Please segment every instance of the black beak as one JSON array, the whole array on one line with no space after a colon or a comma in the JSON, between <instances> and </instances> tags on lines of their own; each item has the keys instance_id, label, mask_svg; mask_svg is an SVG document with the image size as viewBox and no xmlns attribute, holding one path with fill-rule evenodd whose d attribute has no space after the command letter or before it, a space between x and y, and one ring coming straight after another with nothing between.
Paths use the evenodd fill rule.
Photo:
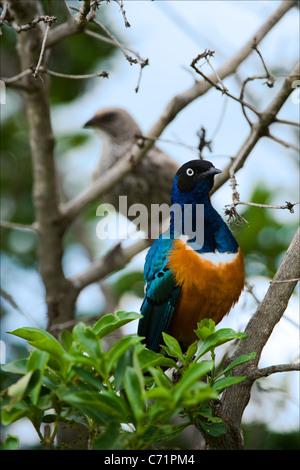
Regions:
<instances>
[{"instance_id":1,"label":"black beak","mask_svg":"<svg viewBox=\"0 0 300 470\"><path fill-rule=\"evenodd\" d=\"M214 176L214 175L222 173L222 171L214 167L211 167L210 169L205 172L201 174L201 177L206 176Z\"/></svg>"}]
</instances>

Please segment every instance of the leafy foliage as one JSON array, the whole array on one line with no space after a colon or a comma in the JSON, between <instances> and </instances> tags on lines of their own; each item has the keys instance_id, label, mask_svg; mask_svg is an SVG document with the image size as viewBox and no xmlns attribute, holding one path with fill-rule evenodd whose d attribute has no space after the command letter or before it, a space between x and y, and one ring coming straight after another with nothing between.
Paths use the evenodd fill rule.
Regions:
<instances>
[{"instance_id":1,"label":"leafy foliage","mask_svg":"<svg viewBox=\"0 0 300 470\"><path fill-rule=\"evenodd\" d=\"M214 349L232 339L242 339L245 335L226 329L215 330L213 321L209 320L199 323L196 333L202 341L197 354L197 340L192 344L184 355L177 340L164 333L166 356L149 350L142 343L142 338L135 335L125 336L118 340L108 351L104 351L102 341L107 335L141 316L134 312L119 312L103 316L92 327L80 322L71 331L63 330L60 342L46 331L36 328L19 328L10 333L26 340L32 348L27 358L13 361L3 366L2 374L10 375L15 379L2 392L2 424L8 425L24 417L28 418L35 428L43 445L47 448L52 446L60 423L77 423L86 427L89 435L90 449L146 449L156 442L172 439L186 427L195 423L205 431L217 436L227 431L220 419L213 416L208 405L209 401L217 399L225 388L244 379L231 376L232 369L238 364L252 359L254 355L242 356L215 377L214 370ZM50 437L43 436L42 427L44 423L53 423L53 430ZM18 439L8 435L4 448L16 447ZM172 424L173 418L180 415L186 419L182 424ZM164 372L168 367L176 370L176 379L169 374ZM207 352L211 353L212 360L199 360Z\"/></svg>"}]
</instances>

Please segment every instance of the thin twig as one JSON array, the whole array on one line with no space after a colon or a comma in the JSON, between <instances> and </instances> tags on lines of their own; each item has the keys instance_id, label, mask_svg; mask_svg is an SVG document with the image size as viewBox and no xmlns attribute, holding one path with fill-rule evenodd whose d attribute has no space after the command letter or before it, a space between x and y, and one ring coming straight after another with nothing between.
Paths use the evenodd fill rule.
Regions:
<instances>
[{"instance_id":1,"label":"thin twig","mask_svg":"<svg viewBox=\"0 0 300 470\"><path fill-rule=\"evenodd\" d=\"M289 120L276 118L275 121L277 123L285 124L299 127L300 125L300 123L295 121L291 121Z\"/></svg>"},{"instance_id":2,"label":"thin twig","mask_svg":"<svg viewBox=\"0 0 300 470\"><path fill-rule=\"evenodd\" d=\"M57 21L57 17L54 16L42 15L36 18L30 22L24 25L19 25L13 21L10 24L17 33L25 32L34 28L41 22L45 23L46 24L51 24Z\"/></svg>"},{"instance_id":3,"label":"thin twig","mask_svg":"<svg viewBox=\"0 0 300 470\"><path fill-rule=\"evenodd\" d=\"M125 27L131 27L131 26L128 20L127 21L126 13L124 7L123 2L122 0L118 1L120 0L115 0L115 2L119 5L124 19Z\"/></svg>"},{"instance_id":4,"label":"thin twig","mask_svg":"<svg viewBox=\"0 0 300 470\"><path fill-rule=\"evenodd\" d=\"M101 77L108 78L109 76L108 72L105 71L101 72L91 73L93 74L78 75L66 74L53 71L48 69L44 69L43 72L47 73L50 75L62 78L73 79L77 79L79 80L92 78L97 77Z\"/></svg>"},{"instance_id":5,"label":"thin twig","mask_svg":"<svg viewBox=\"0 0 300 470\"><path fill-rule=\"evenodd\" d=\"M245 108L243 104L245 89L249 81L268 79L268 75L256 75L248 77L243 81L240 94L240 96L242 108L243 113L250 126L250 128L253 124L253 123L249 118L246 112ZM279 119L276 117L274 122L291 125L300 126L299 122L289 121L290 120ZM278 74L273 76L273 79L278 78L285 78L288 76L285 74ZM267 84L267 82L264 83Z\"/></svg>"},{"instance_id":6,"label":"thin twig","mask_svg":"<svg viewBox=\"0 0 300 470\"><path fill-rule=\"evenodd\" d=\"M203 73L196 65L199 59L204 57L205 52L201 54L200 54L194 59L193 59L191 63L191 67L200 75L212 86L226 95L243 105L243 106L248 108L257 115L259 116L260 114L253 106L237 97L236 97L230 93L226 87L225 88L222 81L222 86L218 85L218 83L220 79L219 74L215 75L217 82Z\"/></svg>"},{"instance_id":7,"label":"thin twig","mask_svg":"<svg viewBox=\"0 0 300 470\"><path fill-rule=\"evenodd\" d=\"M33 74L33 77L36 78L39 76L39 71L44 57L47 39L48 34L51 27L51 26L56 19L55 17L49 17L47 21L46 29L44 35L43 39L40 53L37 65Z\"/></svg>"},{"instance_id":8,"label":"thin twig","mask_svg":"<svg viewBox=\"0 0 300 470\"><path fill-rule=\"evenodd\" d=\"M297 364L290 363L292 364L281 364L265 367L267 368L255 369L253 373L248 376L247 379L254 380L252 379L257 379L270 376L271 374L283 372L299 371L300 369L300 363L295 363Z\"/></svg>"},{"instance_id":9,"label":"thin twig","mask_svg":"<svg viewBox=\"0 0 300 470\"><path fill-rule=\"evenodd\" d=\"M33 70L32 68L28 68L22 72L12 77L3 77L2 76L1 81L5 83L5 85L21 89L25 89L26 90L28 89L28 85L21 81L21 79L28 75L32 74Z\"/></svg>"},{"instance_id":10,"label":"thin twig","mask_svg":"<svg viewBox=\"0 0 300 470\"><path fill-rule=\"evenodd\" d=\"M23 311L15 301L13 297L4 290L1 287L0 290L0 295L16 310L22 315L32 324L38 327L40 327L40 326L31 315L28 314Z\"/></svg>"},{"instance_id":11,"label":"thin twig","mask_svg":"<svg viewBox=\"0 0 300 470\"><path fill-rule=\"evenodd\" d=\"M274 78L270 73L268 69L261 53L258 48L256 39L255 37L253 43L252 47L258 54L261 60L267 76L267 82L266 82L268 87L271 88L274 86L275 79Z\"/></svg>"},{"instance_id":12,"label":"thin twig","mask_svg":"<svg viewBox=\"0 0 300 470\"><path fill-rule=\"evenodd\" d=\"M261 208L274 209L286 209L290 211L292 213L294 213L293 207L298 204L300 203L300 202L293 203L289 202L286 202L286 205L270 205L257 203L247 202L243 202L239 200L237 201L235 201L234 204L235 206L240 205L244 205Z\"/></svg>"},{"instance_id":13,"label":"thin twig","mask_svg":"<svg viewBox=\"0 0 300 470\"><path fill-rule=\"evenodd\" d=\"M239 169L243 167L245 161L255 146L262 136L267 136L269 126L274 122L279 111L290 95L293 91L292 85L295 77L299 77L300 72L299 69L299 65L298 63L289 76L287 76L281 88L262 113L260 113L258 121L252 126L248 136L238 151L234 159L223 169L221 174L216 178L215 184L211 192L212 194L229 179L233 182L233 176Z\"/></svg>"},{"instance_id":14,"label":"thin twig","mask_svg":"<svg viewBox=\"0 0 300 470\"><path fill-rule=\"evenodd\" d=\"M90 21L95 24L99 27L110 37L108 38L105 36L101 35L90 30L85 30L84 33L90 36L117 47L121 50L127 60L131 63L138 63L142 66L148 65L148 59L141 58L139 54L135 51L124 45L120 43L117 39L104 25L94 18L93 17ZM133 53L137 57L134 59L128 55L126 51ZM78 8L71 6L70 5L70 9L80 12Z\"/></svg>"},{"instance_id":15,"label":"thin twig","mask_svg":"<svg viewBox=\"0 0 300 470\"><path fill-rule=\"evenodd\" d=\"M291 143L289 143L275 136L269 132L267 133L267 137L271 138L271 139L287 148L290 148L294 150L299 153L300 152L300 148L295 145Z\"/></svg>"},{"instance_id":16,"label":"thin twig","mask_svg":"<svg viewBox=\"0 0 300 470\"><path fill-rule=\"evenodd\" d=\"M38 232L38 229L36 223L31 225L26 225L19 223L1 220L0 221L0 227L8 229L15 229L25 231Z\"/></svg>"},{"instance_id":17,"label":"thin twig","mask_svg":"<svg viewBox=\"0 0 300 470\"><path fill-rule=\"evenodd\" d=\"M105 71L101 72L97 72L92 74L78 75L66 74L54 71L49 69L42 66L43 67L40 67L39 71L43 73L47 73L50 75L62 78L72 79L76 79L80 80L83 79L87 79L97 77L102 77L107 78L109 77L109 73ZM33 74L33 70L34 69L30 68L12 77L6 78L4 77L0 79L7 85L15 86L15 82L17 82L22 78L28 75L29 75Z\"/></svg>"},{"instance_id":18,"label":"thin twig","mask_svg":"<svg viewBox=\"0 0 300 470\"><path fill-rule=\"evenodd\" d=\"M92 202L98 199L105 191L131 171L132 171L132 158L136 165L150 149L154 143L147 141L143 149L135 146L129 156L125 156L106 172L105 178L100 178L88 188L61 206L61 210L64 217L66 226L86 207ZM160 117L154 124L146 135L159 137L168 125L182 109L199 97L204 95L214 84L215 79L215 75L211 75L210 81L200 80L194 83L191 87L176 95L168 102ZM253 37L257 38L257 42L261 41L268 33L292 7L296 5L295 1L288 2L284 0L279 6L256 31L255 35L251 38L241 47L237 53L221 66L218 70L218 74L222 80L233 73L242 62L248 57L252 50ZM283 92L274 104L275 112L269 117L270 113L273 109L273 101L270 105L272 109L266 108L267 115L264 123L256 126L249 135L234 159L238 164L237 169L241 168L247 157L262 135L261 131L265 130L268 119L273 118L293 90L290 90L290 81L287 77L288 84L287 86L288 90ZM217 178L212 192L214 192L227 181L229 177L229 173L232 163L229 163L223 170L221 175ZM52 36L50 43L55 43L67 34L65 28L59 38ZM294 70L291 75L299 73Z\"/></svg>"}]
</instances>

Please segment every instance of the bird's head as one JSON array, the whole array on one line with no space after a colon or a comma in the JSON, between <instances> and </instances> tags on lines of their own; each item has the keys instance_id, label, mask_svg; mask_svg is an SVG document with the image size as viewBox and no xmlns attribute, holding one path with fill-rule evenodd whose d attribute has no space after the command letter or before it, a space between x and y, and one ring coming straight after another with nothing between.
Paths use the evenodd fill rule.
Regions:
<instances>
[{"instance_id":1,"label":"bird's head","mask_svg":"<svg viewBox=\"0 0 300 470\"><path fill-rule=\"evenodd\" d=\"M204 160L193 160L186 163L180 167L175 176L171 196L171 203L186 202L190 202L195 201L208 195L214 184L214 176L222 171L216 168L211 162Z\"/></svg>"},{"instance_id":2,"label":"bird's head","mask_svg":"<svg viewBox=\"0 0 300 470\"><path fill-rule=\"evenodd\" d=\"M108 108L103 108L97 111L92 118L85 123L84 128L92 127L105 133L111 137L111 138L116 139L122 142L133 139L137 135L142 133L138 125L130 114L124 109L116 107L106 107Z\"/></svg>"}]
</instances>

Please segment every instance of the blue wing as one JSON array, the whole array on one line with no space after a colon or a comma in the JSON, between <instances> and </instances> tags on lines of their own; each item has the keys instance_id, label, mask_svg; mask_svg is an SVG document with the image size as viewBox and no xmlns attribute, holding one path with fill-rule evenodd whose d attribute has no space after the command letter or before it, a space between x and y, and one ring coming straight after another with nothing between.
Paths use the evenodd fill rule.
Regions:
<instances>
[{"instance_id":1,"label":"blue wing","mask_svg":"<svg viewBox=\"0 0 300 470\"><path fill-rule=\"evenodd\" d=\"M166 331L170 322L180 295L180 287L176 285L171 270L167 267L168 259L168 254L172 246L172 239L163 239L161 237L154 242L149 251L146 258L144 272L144 276L146 283L146 289L145 298L141 308L141 313L144 317L139 321L138 330L138 334L145 337L146 346L151 350L158 351L162 342L162 332Z\"/></svg>"}]
</instances>

